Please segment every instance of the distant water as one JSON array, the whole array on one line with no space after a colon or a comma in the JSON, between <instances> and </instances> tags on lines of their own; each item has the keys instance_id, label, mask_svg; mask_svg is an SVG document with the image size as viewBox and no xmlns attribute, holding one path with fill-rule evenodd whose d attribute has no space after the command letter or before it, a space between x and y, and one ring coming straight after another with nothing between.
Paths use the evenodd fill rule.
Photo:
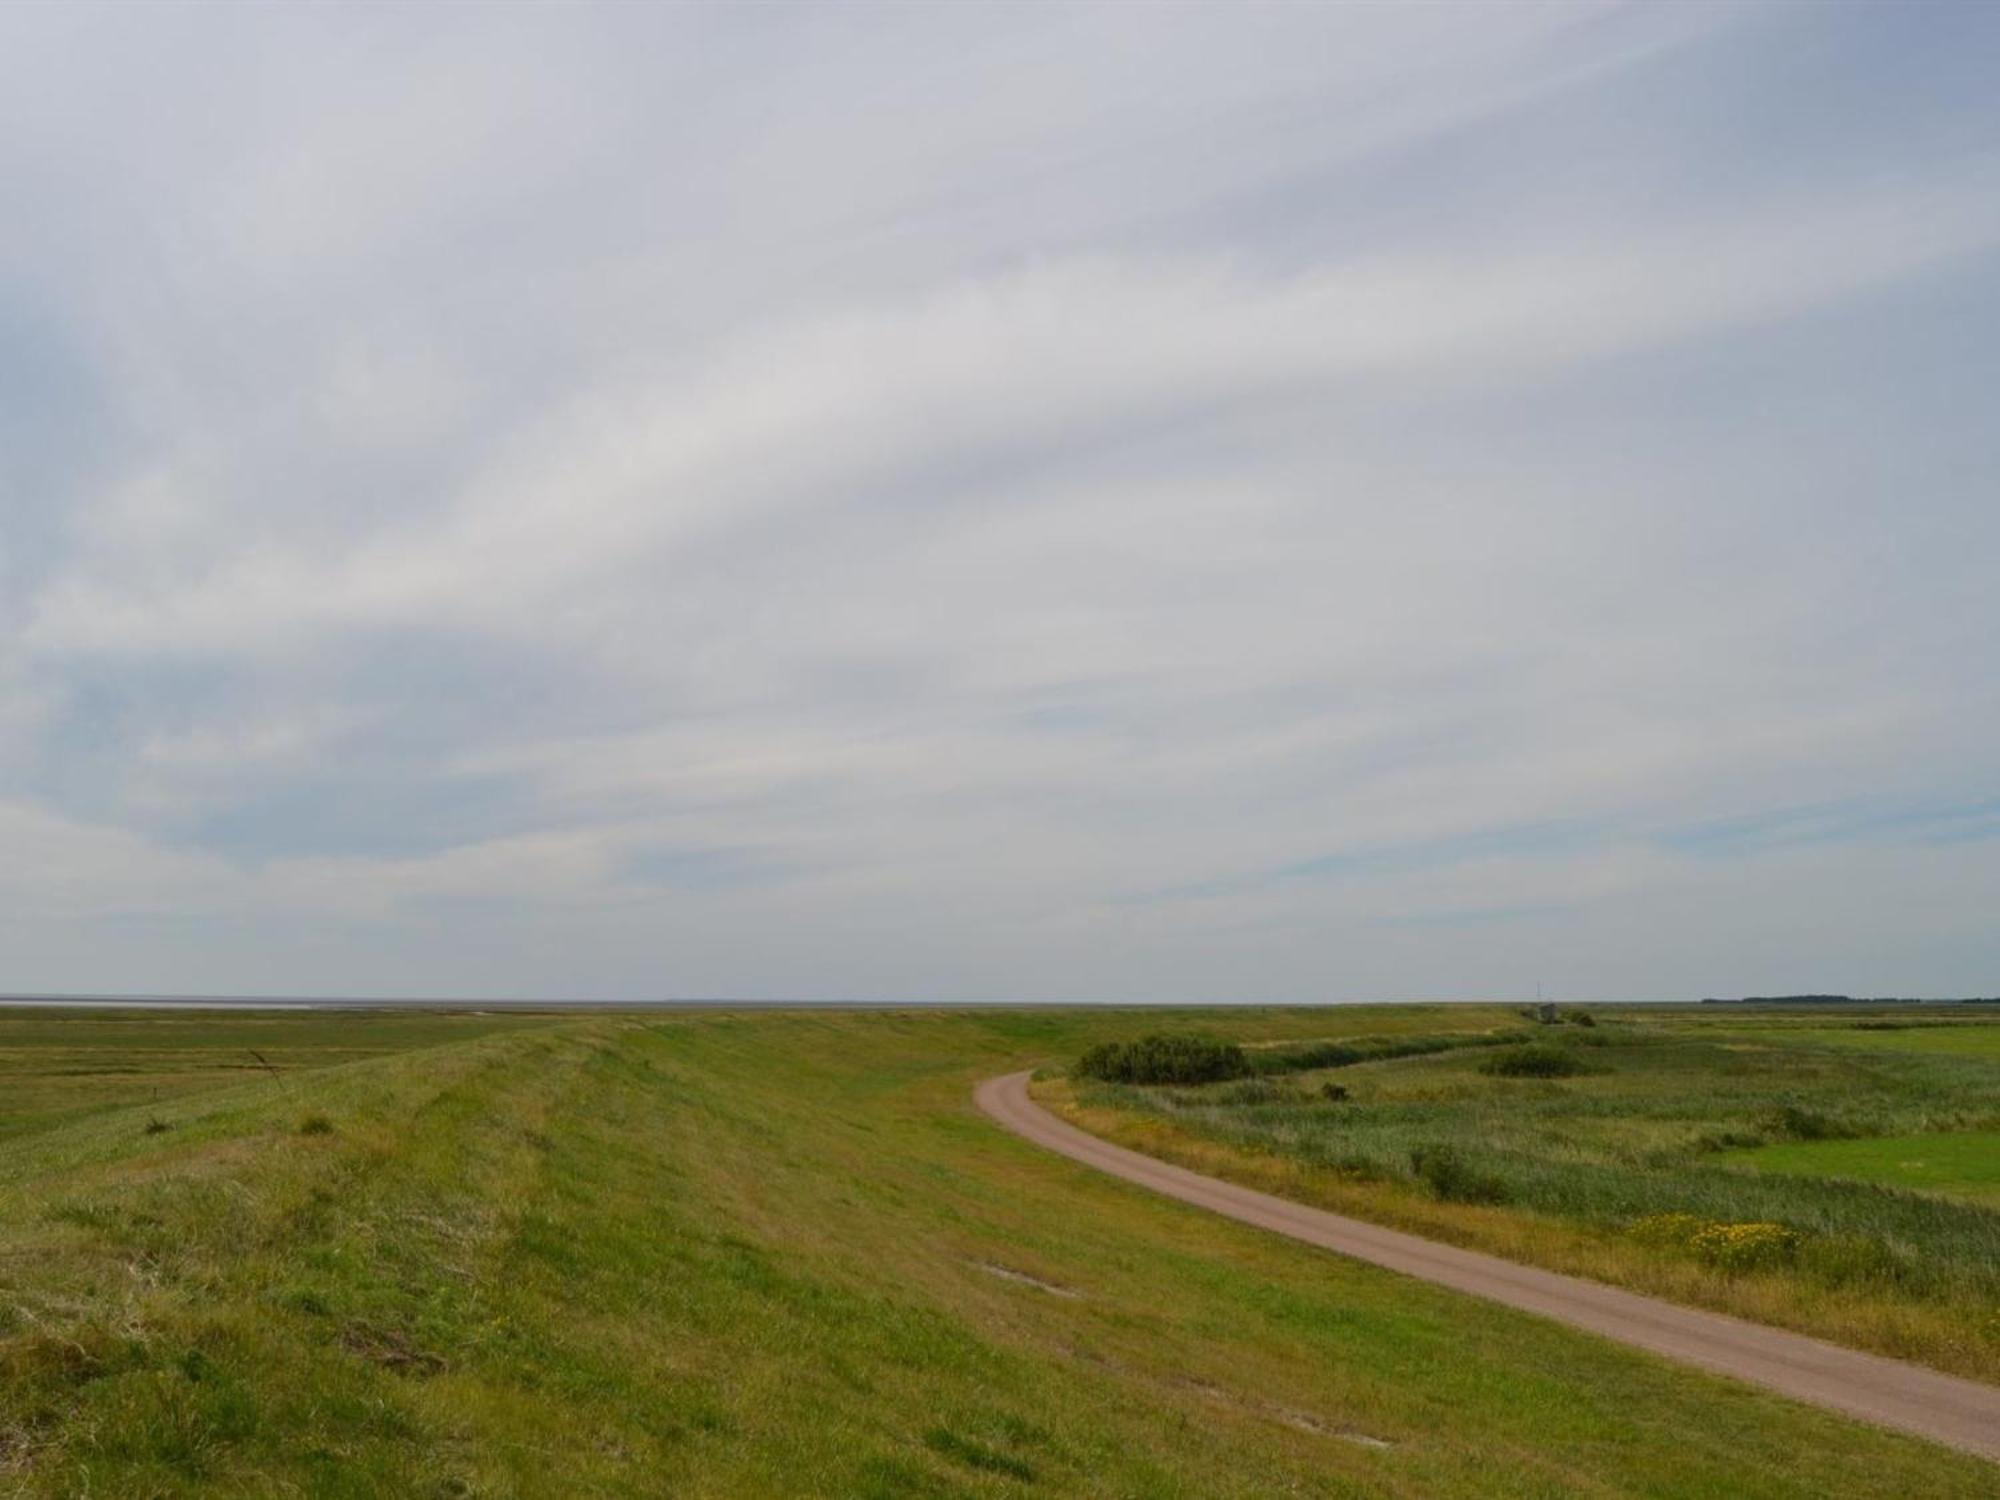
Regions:
<instances>
[{"instance_id":1,"label":"distant water","mask_svg":"<svg viewBox=\"0 0 2000 1500\"><path fill-rule=\"evenodd\" d=\"M129 1009L203 1010L208 1009L304 1010L324 1008L346 1008L404 1003L286 998L232 997L72 996L0 995L0 1008Z\"/></svg>"},{"instance_id":2,"label":"distant water","mask_svg":"<svg viewBox=\"0 0 2000 1500\"><path fill-rule=\"evenodd\" d=\"M716 997L627 1000L305 996L89 994L0 994L0 1008L311 1011L316 1010L540 1011L567 1010L671 1011L680 1010L975 1010L979 1009L1048 1010L1093 1006L1109 1009L1274 1008L1335 1007L1369 1002L1329 1001L1235 1001L1227 1000L1158 1002L1091 1000L925 1000L742 998Z\"/></svg>"},{"instance_id":3,"label":"distant water","mask_svg":"<svg viewBox=\"0 0 2000 1500\"><path fill-rule=\"evenodd\" d=\"M887 1002L849 1002L701 999L606 1001L563 999L542 1000L394 997L210 995L74 995L0 994L0 1007L15 1008L306 1011L310 1010L393 1009L469 1011L540 1011L560 1009L647 1009L778 1008L813 1006L844 1008L877 1006Z\"/></svg>"},{"instance_id":4,"label":"distant water","mask_svg":"<svg viewBox=\"0 0 2000 1500\"><path fill-rule=\"evenodd\" d=\"M1073 1001L919 1001L756 998L678 998L643 1000L438 998L410 997L139 995L63 995L23 993L0 995L0 1008L310 1011L318 1010L539 1011L564 1010L619 1010L623 1011L820 1009L837 1010L979 1009L1052 1009L1107 1002Z\"/></svg>"}]
</instances>

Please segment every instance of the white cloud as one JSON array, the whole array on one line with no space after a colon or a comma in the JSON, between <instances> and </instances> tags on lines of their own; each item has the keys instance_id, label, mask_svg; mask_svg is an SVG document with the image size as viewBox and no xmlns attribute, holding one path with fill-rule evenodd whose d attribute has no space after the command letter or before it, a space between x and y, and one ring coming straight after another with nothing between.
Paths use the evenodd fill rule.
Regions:
<instances>
[{"instance_id":1,"label":"white cloud","mask_svg":"<svg viewBox=\"0 0 2000 1500\"><path fill-rule=\"evenodd\" d=\"M46 594L29 638L46 649L271 651L317 629L442 623L512 633L548 631L551 602L716 528L755 524L769 509L845 503L870 487L934 483L935 470L956 460L992 464L1060 442L1114 441L1128 428L1318 392L1341 380L1494 380L1775 318L2000 241L1998 202L1977 178L1972 190L1900 190L1858 203L1781 203L1748 222L1705 223L1667 244L1595 246L1515 260L1373 261L1274 279L1226 262L1154 263L1089 258L1008 273L889 307L836 314L735 342L665 384L608 387L566 404L491 454L464 494L437 516L391 514L331 556L316 535L289 550L281 536L231 548L195 575L147 579L157 519L184 514L185 498L155 484L124 496L104 540L116 561L101 579L84 572ZM422 430L434 405L451 400L450 377L344 352L328 384L323 425L358 442L400 419Z\"/></svg>"},{"instance_id":2,"label":"white cloud","mask_svg":"<svg viewBox=\"0 0 2000 1500\"><path fill-rule=\"evenodd\" d=\"M14 494L0 667L0 762L23 958L38 983L170 987L1192 994L1518 987L1537 944L1627 993L1764 951L1719 911L1715 865L1674 844L1677 830L1803 803L1977 801L1996 703L1978 430L1957 414L1978 359L1916 301L1989 285L2000 220L1994 112L1957 151L1849 167L1742 122L1851 105L1852 79L1803 77L1752 101L1706 60L1781 52L1798 26L1868 64L1836 19L1685 8L894 12L744 23L729 13L526 12L471 38L446 19L324 12L219 33L197 14L159 32L164 67L86 22L0 21L83 90L0 70L0 182L36 208L0 259L0 330L17 304L90 374L91 401L27 433L53 483ZM1737 852L1851 915L1869 907L1844 853ZM1868 839L1899 878L1940 866L1890 819ZM1683 963L1631 936L1650 900L1690 928ZM1995 859L1984 844L1947 857L1976 889ZM1969 937L1933 973L1969 974ZM326 977L286 980L305 950Z\"/></svg>"}]
</instances>

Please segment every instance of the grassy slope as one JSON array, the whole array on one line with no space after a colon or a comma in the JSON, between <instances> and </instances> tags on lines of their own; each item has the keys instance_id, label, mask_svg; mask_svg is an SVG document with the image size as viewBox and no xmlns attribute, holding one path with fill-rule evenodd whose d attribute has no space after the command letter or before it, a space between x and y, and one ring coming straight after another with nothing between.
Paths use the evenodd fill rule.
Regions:
<instances>
[{"instance_id":1,"label":"grassy slope","mask_svg":"<svg viewBox=\"0 0 2000 1500\"><path fill-rule=\"evenodd\" d=\"M0 1161L0 1492L34 1495L1117 1495L1968 1496L1991 1493L1990 1466L1766 1397L1154 1199L1003 1135L970 1110L970 1083L1150 1019L1037 1013L604 1018L525 1028L101 1112L19 1135ZM1229 1020L1244 1035L1321 1035L1325 1017L1259 1011ZM1368 1029L1434 1024L1417 1012L1375 1013ZM327 1115L332 1133L299 1134L309 1114Z\"/></svg>"},{"instance_id":2,"label":"grassy slope","mask_svg":"<svg viewBox=\"0 0 2000 1500\"><path fill-rule=\"evenodd\" d=\"M120 1104L161 1101L244 1079L362 1059L542 1023L519 1013L480 1015L423 1011L218 1013L169 1010L80 1012L9 1008L0 1015L0 1143Z\"/></svg>"},{"instance_id":3,"label":"grassy slope","mask_svg":"<svg viewBox=\"0 0 2000 1500\"><path fill-rule=\"evenodd\" d=\"M1043 1095L1088 1127L1140 1149L1327 1206L1506 1255L1773 1322L1990 1380L2000 1369L2000 1217L1990 1207L1848 1181L1756 1173L1717 1147L1769 1139L1788 1109L1857 1132L1907 1133L1989 1126L2000 1112L2000 1072L1985 1040L2000 1028L1952 1028L1946 1043L1914 1030L1828 1032L1808 1026L1746 1028L1732 1016L1631 1014L1592 1033L1561 1030L1590 1068L1592 1074L1559 1082L1486 1078L1478 1051L1366 1064L1328 1073L1351 1091L1351 1104L1318 1100L1312 1074L1272 1087L1150 1090L1044 1085ZM1622 1231L1634 1218L1666 1211L1728 1221L1779 1220L1809 1234L1793 1268L1730 1275L1633 1239ZM1449 1142L1474 1170L1505 1186L1506 1207L1438 1201L1409 1180L1412 1149Z\"/></svg>"}]
</instances>

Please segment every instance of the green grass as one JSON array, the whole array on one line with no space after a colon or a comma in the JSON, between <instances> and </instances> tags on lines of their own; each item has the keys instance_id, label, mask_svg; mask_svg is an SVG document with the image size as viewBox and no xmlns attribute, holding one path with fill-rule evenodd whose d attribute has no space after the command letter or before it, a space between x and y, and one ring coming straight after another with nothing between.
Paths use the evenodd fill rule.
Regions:
<instances>
[{"instance_id":1,"label":"green grass","mask_svg":"<svg viewBox=\"0 0 2000 1500\"><path fill-rule=\"evenodd\" d=\"M1160 1025L1157 1013L987 1012L593 1017L421 1034L364 1014L264 1037L292 1063L279 1077L231 1068L155 1102L146 1092L147 1029L98 1033L95 1062L134 1081L125 1098L20 1112L0 1166L0 1493L24 1496L1161 1496L1975 1496L1991 1493L1992 1467L1257 1232L1126 1186L1004 1134L971 1108L975 1080ZM1324 1035L1325 1013L1246 1011L1171 1018L1262 1042ZM1437 1031L1438 1016L1406 1009L1363 1016L1370 1034ZM0 1093L31 1046L9 1047L11 1028L60 1024L0 1016ZM173 1077L205 1033L191 1020L174 1033ZM240 1018L221 1017L217 1056L241 1044Z\"/></svg>"},{"instance_id":2,"label":"green grass","mask_svg":"<svg viewBox=\"0 0 2000 1500\"><path fill-rule=\"evenodd\" d=\"M1475 1047L1429 1056L1384 1059L1265 1084L1145 1089L1085 1083L1048 1092L1087 1125L1148 1150L1458 1242L1711 1305L1988 1379L2000 1370L2000 1204L1927 1190L1948 1185L1908 1172L1850 1170L1841 1164L1904 1160L1880 1143L1914 1136L1962 1140L1948 1172L1992 1172L1976 1145L2000 1125L2000 1024L1884 1030L1831 1029L1823 1012L1774 1026L1768 1017L1629 1009L1603 1012L1597 1028L1550 1027L1533 1048ZM1663 1214L1691 1215L1703 1222L1783 1224L1798 1234L1798 1251L1750 1276L1730 1273L1629 1231L1636 1221ZM1574 1057L1577 1077L1491 1076L1552 1050ZM1320 1084L1337 1080L1347 1098L1326 1099Z\"/></svg>"},{"instance_id":3,"label":"green grass","mask_svg":"<svg viewBox=\"0 0 2000 1500\"><path fill-rule=\"evenodd\" d=\"M537 1024L537 1018L514 1013L487 1015L422 1011L220 1013L171 1010L89 1012L9 1008L0 1015L0 1143L122 1104L162 1101L242 1079L274 1076Z\"/></svg>"},{"instance_id":4,"label":"green grass","mask_svg":"<svg viewBox=\"0 0 2000 1500\"><path fill-rule=\"evenodd\" d=\"M1984 1024L1952 1023L1913 1024L1895 1029L1865 1029L1860 1027L1803 1029L1773 1035L1811 1044L1860 1048L1873 1051L1979 1058L2000 1061L2000 1025L1990 1021Z\"/></svg>"},{"instance_id":5,"label":"green grass","mask_svg":"<svg viewBox=\"0 0 2000 1500\"><path fill-rule=\"evenodd\" d=\"M1723 1158L1765 1172L1870 1182L1970 1198L2000 1207L2000 1131L1968 1131L1875 1138L1787 1143L1731 1154Z\"/></svg>"}]
</instances>

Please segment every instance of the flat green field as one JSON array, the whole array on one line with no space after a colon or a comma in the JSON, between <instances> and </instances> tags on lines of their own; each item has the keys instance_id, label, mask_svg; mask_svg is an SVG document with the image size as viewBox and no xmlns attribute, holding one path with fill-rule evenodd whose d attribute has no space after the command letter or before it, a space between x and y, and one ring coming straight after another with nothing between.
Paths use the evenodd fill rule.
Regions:
<instances>
[{"instance_id":1,"label":"flat green field","mask_svg":"<svg viewBox=\"0 0 2000 1500\"><path fill-rule=\"evenodd\" d=\"M1993 1467L1223 1221L1111 1180L1004 1134L970 1106L974 1081L1161 1024L1135 1012L894 1012L475 1018L353 1016L124 1018L117 1024L0 1013L0 1096L15 1101L0 1162L0 1493L22 1496L1159 1496L1989 1496ZM1173 1019L1255 1040L1435 1030L1435 1012L1384 1008L1345 1012L1238 1011ZM1457 1012L1453 1024L1497 1024L1501 1014Z\"/></svg>"},{"instance_id":2,"label":"flat green field","mask_svg":"<svg viewBox=\"0 0 2000 1500\"><path fill-rule=\"evenodd\" d=\"M1517 1015L1482 1031L1453 1011L1431 1054L1392 1056L1409 1038L1372 1037L1357 1017L1337 1066L1284 1070L1194 1087L1134 1087L1079 1079L1043 1084L1044 1100L1122 1143L1366 1218L1984 1378L2000 1378L2000 1152L2000 1021L1883 1029L1881 1017L1837 1026L1824 1011L1782 1018L1720 1009L1632 1009L1598 1010L1596 1026L1525 1026ZM1557 1077L1504 1077L1492 1069L1512 1053L1554 1054Z\"/></svg>"},{"instance_id":3,"label":"flat green field","mask_svg":"<svg viewBox=\"0 0 2000 1500\"><path fill-rule=\"evenodd\" d=\"M1786 1143L1730 1154L1722 1159L1769 1172L1880 1183L2000 1204L2000 1131L1969 1131L1861 1139Z\"/></svg>"},{"instance_id":4,"label":"flat green field","mask_svg":"<svg viewBox=\"0 0 2000 1500\"><path fill-rule=\"evenodd\" d=\"M1983 1058L2000 1060L2000 1024L1989 1022L1983 1024L1933 1023L1883 1029L1851 1025L1843 1028L1806 1028L1769 1034L1778 1039L1890 1052Z\"/></svg>"}]
</instances>

